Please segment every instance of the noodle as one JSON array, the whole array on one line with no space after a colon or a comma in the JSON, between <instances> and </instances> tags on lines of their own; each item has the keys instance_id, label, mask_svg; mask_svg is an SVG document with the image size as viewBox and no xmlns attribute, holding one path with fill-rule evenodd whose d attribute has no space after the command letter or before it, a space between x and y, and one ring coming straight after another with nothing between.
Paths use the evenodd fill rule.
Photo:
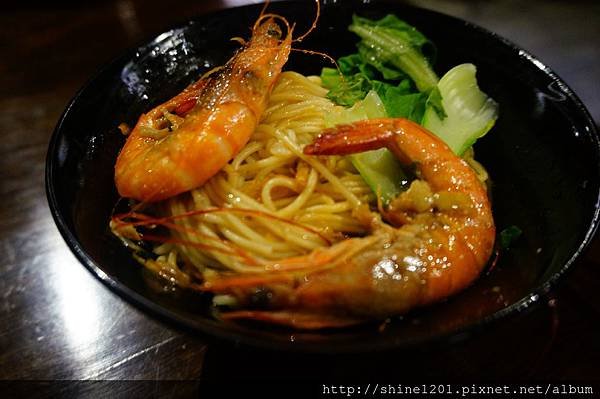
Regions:
<instances>
[{"instance_id":1,"label":"noodle","mask_svg":"<svg viewBox=\"0 0 600 399\"><path fill-rule=\"evenodd\" d=\"M312 142L319 133L325 129L325 115L332 112L337 106L325 97L327 90L321 87L319 77L307 77L294 72L283 72L274 88L262 120L247 145L216 175L201 187L164 201L158 204L159 219L147 218L169 229L169 236L153 247L156 260L146 260L136 256L147 268L181 286L191 286L191 276L218 272L268 272L303 255L308 255L352 235L365 235L369 228L365 221L352 215L364 203L376 204L375 195L346 157L337 156L317 157L303 154L303 147ZM140 239L132 226L139 225L149 226L150 222L138 217L138 221L128 225L111 222L111 229L123 242L137 253L142 250L135 242ZM485 169L473 159L473 151L464 156L483 182L488 179ZM358 250L352 247L348 253Z\"/></svg>"},{"instance_id":2,"label":"noodle","mask_svg":"<svg viewBox=\"0 0 600 399\"><path fill-rule=\"evenodd\" d=\"M219 208L238 208L257 211L256 215L232 212L215 212L173 219L181 229L171 229L170 234L186 243L202 243L208 237L212 238L211 245L222 250L173 243L169 250L175 255L170 255L163 246L156 247L154 252L171 260L182 258L185 263L192 265L201 272L207 268L240 272L255 272L266 271L278 260L304 255L314 250L345 238L349 234L366 234L367 227L351 216L353 211L360 204L374 201L373 193L350 163L342 157L307 157L302 152L302 148L311 142L325 128L324 119L336 106L325 97L327 90L320 86L320 79L313 77L308 78L295 72L284 72L274 88L262 120L249 142L225 168L200 188L165 201L160 208L165 216L177 216L196 210ZM239 248L248 257L241 257L231 251L231 247ZM269 218L265 215L275 216L280 219Z\"/></svg>"}]
</instances>

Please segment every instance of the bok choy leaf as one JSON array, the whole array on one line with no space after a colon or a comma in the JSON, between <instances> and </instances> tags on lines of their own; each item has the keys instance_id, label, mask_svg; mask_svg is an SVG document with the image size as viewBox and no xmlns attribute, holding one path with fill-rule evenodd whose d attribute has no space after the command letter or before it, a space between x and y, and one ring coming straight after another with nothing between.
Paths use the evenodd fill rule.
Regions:
<instances>
[{"instance_id":1,"label":"bok choy leaf","mask_svg":"<svg viewBox=\"0 0 600 399\"><path fill-rule=\"evenodd\" d=\"M437 86L439 93L444 114L440 115L439 105L428 104L423 118L422 125L442 139L457 155L461 155L479 138L486 134L493 126L498 116L498 104L479 89L476 78L476 67L472 64L462 64L453 68L442 77Z\"/></svg>"},{"instance_id":2,"label":"bok choy leaf","mask_svg":"<svg viewBox=\"0 0 600 399\"><path fill-rule=\"evenodd\" d=\"M479 138L489 131L498 117L498 104L479 89L475 76L476 68L471 64L463 64L452 68L440 80L430 65L436 48L425 36L412 26L392 14L375 21L355 15L349 29L361 38L357 45L358 52L338 59L338 69L322 68L321 78L323 86L329 90L327 96L336 103L348 108L329 115L326 122L329 126L377 117L403 117L417 122L441 138L458 155L462 155ZM401 192L406 184L406 176L399 163L388 150L383 149L350 156L353 164L367 183L385 204Z\"/></svg>"},{"instance_id":3,"label":"bok choy leaf","mask_svg":"<svg viewBox=\"0 0 600 399\"><path fill-rule=\"evenodd\" d=\"M418 90L425 93L437 85L438 78L421 50L429 43L428 39L412 26L393 15L389 15L378 21L374 21L357 16L353 16L353 22L348 29L363 39L358 43L359 54L370 64L380 71L385 79L396 79L399 71L409 76L415 83Z\"/></svg>"},{"instance_id":4,"label":"bok choy leaf","mask_svg":"<svg viewBox=\"0 0 600 399\"><path fill-rule=\"evenodd\" d=\"M400 193L408 183L408 179L396 157L386 148L349 155L350 160L367 184L383 203L386 204ZM326 126L331 127L340 124L347 124L361 120L387 117L386 112L381 100L375 91L370 91L363 100L355 103L351 108L339 109L330 114L325 120Z\"/></svg>"}]
</instances>

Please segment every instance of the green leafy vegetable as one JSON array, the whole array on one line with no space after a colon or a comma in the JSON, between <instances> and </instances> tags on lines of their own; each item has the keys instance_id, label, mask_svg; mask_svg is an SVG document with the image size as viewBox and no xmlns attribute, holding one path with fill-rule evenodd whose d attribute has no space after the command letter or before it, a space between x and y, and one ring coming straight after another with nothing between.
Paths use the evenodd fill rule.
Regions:
<instances>
[{"instance_id":1,"label":"green leafy vegetable","mask_svg":"<svg viewBox=\"0 0 600 399\"><path fill-rule=\"evenodd\" d=\"M348 76L343 76L339 74L337 70L330 68L323 68L321 76L322 83L325 87L330 89L327 96L337 104L345 106L352 106L357 102L365 98L368 92L374 90L379 96L389 117L406 117L420 124L425 111L428 97L426 93L415 92L411 85L410 81L406 79L399 82L396 86L377 80L370 80L364 74L360 73Z\"/></svg>"},{"instance_id":2,"label":"green leafy vegetable","mask_svg":"<svg viewBox=\"0 0 600 399\"><path fill-rule=\"evenodd\" d=\"M383 94L382 97L387 113L389 117L401 117L413 120L418 123L420 123L426 108L426 101L428 97L426 93L416 93L402 94L402 91L397 89L396 87L388 87Z\"/></svg>"},{"instance_id":3,"label":"green leafy vegetable","mask_svg":"<svg viewBox=\"0 0 600 399\"><path fill-rule=\"evenodd\" d=\"M338 59L339 70L324 67L321 74L322 84L329 89L328 97L339 105L350 106L363 99L369 91L375 90L381 99L389 117L404 117L420 123L429 100L428 91L436 85L438 79L423 52L425 50L433 54L434 48L430 41L412 26L390 14L376 22L365 18L355 16L349 29L356 32L363 39L357 44L358 52ZM415 66L421 73L413 74L403 69L403 64Z\"/></svg>"},{"instance_id":4,"label":"green leafy vegetable","mask_svg":"<svg viewBox=\"0 0 600 399\"><path fill-rule=\"evenodd\" d=\"M329 89L327 96L336 103L349 108L343 111L335 112L327 117L327 123L331 125L378 117L401 117L410 119L422 125L445 141L456 154L461 155L493 126L497 117L497 104L479 90L475 76L475 67L471 64L460 65L450 70L439 80L430 63L435 49L430 41L412 26L393 15L389 15L379 20L371 20L355 15L349 29L361 38L356 53L338 59L338 69L323 68L321 76L323 86ZM351 156L353 164L376 194L386 203L400 192L406 183L406 178L398 161L386 149Z\"/></svg>"},{"instance_id":5,"label":"green leafy vegetable","mask_svg":"<svg viewBox=\"0 0 600 399\"><path fill-rule=\"evenodd\" d=\"M502 249L509 249L514 242L522 235L522 230L518 227L513 225L503 229L500 233L500 240L499 244Z\"/></svg>"},{"instance_id":6,"label":"green leafy vegetable","mask_svg":"<svg viewBox=\"0 0 600 399\"><path fill-rule=\"evenodd\" d=\"M385 62L379 58L380 56L380 51L375 48L369 47L362 42L358 42L357 46L361 60L365 61L367 66L370 66L380 73L384 80L399 80L408 78L407 74L391 65L387 66Z\"/></svg>"},{"instance_id":7,"label":"green leafy vegetable","mask_svg":"<svg viewBox=\"0 0 600 399\"><path fill-rule=\"evenodd\" d=\"M498 105L478 88L476 77L476 67L472 64L461 64L448 71L440 80L437 87L441 96L441 107L439 103L440 99L434 97L435 89L431 95L422 122L423 126L434 133L448 144L451 149L458 155L462 155L476 140L486 134L494 124L498 115ZM440 109L444 111L444 115L440 113Z\"/></svg>"},{"instance_id":8,"label":"green leafy vegetable","mask_svg":"<svg viewBox=\"0 0 600 399\"><path fill-rule=\"evenodd\" d=\"M380 98L375 91L370 91L363 99L357 102L351 108L339 108L335 109L330 113L325 116L325 125L328 127L332 127L339 124L348 124L356 121L368 119L383 118L387 116L385 108Z\"/></svg>"},{"instance_id":9,"label":"green leafy vegetable","mask_svg":"<svg viewBox=\"0 0 600 399\"><path fill-rule=\"evenodd\" d=\"M435 111L439 119L443 119L447 117L447 115L443 106L442 96L438 87L435 87L430 93L428 97L425 105Z\"/></svg>"},{"instance_id":10,"label":"green leafy vegetable","mask_svg":"<svg viewBox=\"0 0 600 399\"><path fill-rule=\"evenodd\" d=\"M362 74L358 73L353 75L346 76L340 75L336 69L328 68L323 68L321 76L323 86L331 90L327 93L327 97L339 105L348 106L352 106L358 101L362 100L373 87L371 81Z\"/></svg>"},{"instance_id":11,"label":"green leafy vegetable","mask_svg":"<svg viewBox=\"0 0 600 399\"><path fill-rule=\"evenodd\" d=\"M393 199L397 197L407 187L408 179L396 157L388 150L384 148L377 150L350 155L353 165L359 172L361 176L385 206Z\"/></svg>"},{"instance_id":12,"label":"green leafy vegetable","mask_svg":"<svg viewBox=\"0 0 600 399\"><path fill-rule=\"evenodd\" d=\"M400 163L393 154L384 148L379 150L369 151L351 155L349 157L353 165L359 172L361 176L383 203L386 204L403 190L408 181ZM325 120L327 126L332 126L340 124L346 124L361 120L387 117L386 112L381 100L375 91L370 91L363 99L350 108L344 109L340 109L328 115Z\"/></svg>"},{"instance_id":13,"label":"green leafy vegetable","mask_svg":"<svg viewBox=\"0 0 600 399\"><path fill-rule=\"evenodd\" d=\"M366 62L364 57L359 53L341 57L338 61L338 65L342 74L347 76L360 73L369 79L377 79L379 75L378 74L377 70Z\"/></svg>"},{"instance_id":14,"label":"green leafy vegetable","mask_svg":"<svg viewBox=\"0 0 600 399\"><path fill-rule=\"evenodd\" d=\"M361 37L362 41L358 44L359 52L363 58L381 72L385 78L400 71L410 77L415 83L418 90L422 92L427 91L435 87L438 81L438 77L432 69L422 50L425 45L431 45L427 38L410 25L393 15L389 15L378 21L374 21L357 16L353 16L353 22L348 29Z\"/></svg>"}]
</instances>

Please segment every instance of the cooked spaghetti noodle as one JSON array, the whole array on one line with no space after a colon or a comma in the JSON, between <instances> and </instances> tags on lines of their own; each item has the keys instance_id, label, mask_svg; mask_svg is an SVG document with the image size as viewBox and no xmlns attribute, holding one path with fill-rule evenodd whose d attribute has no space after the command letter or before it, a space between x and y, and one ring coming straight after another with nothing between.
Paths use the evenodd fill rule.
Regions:
<instances>
[{"instance_id":1,"label":"cooked spaghetti noodle","mask_svg":"<svg viewBox=\"0 0 600 399\"><path fill-rule=\"evenodd\" d=\"M377 205L375 195L345 156L310 157L303 154L303 147L312 142L325 127L326 115L335 111L336 106L326 96L327 90L322 87L318 77L307 77L294 72L284 72L273 90L268 107L261 122L249 142L232 161L202 187L161 202L156 206L157 218L133 212L124 215L133 221L126 222L120 217L113 218L111 225L112 231L137 253L143 250L133 242L140 239L135 227L161 225L169 230L167 237L144 234L143 240L159 242L153 249L155 259L135 257L150 270L180 286L190 286L193 275L202 280L206 273L229 271L240 273L268 272L283 267L293 267L294 259L351 236L369 233L369 221L356 216L361 204ZM481 179L487 180L485 169L474 160L472 150L465 157Z\"/></svg>"},{"instance_id":2,"label":"cooked spaghetti noodle","mask_svg":"<svg viewBox=\"0 0 600 399\"><path fill-rule=\"evenodd\" d=\"M156 261L143 261L152 269L174 268L181 262L194 266L200 273L207 268L240 272L253 272L266 271L277 266L277 260L303 255L352 235L363 235L369 227L351 215L360 204L375 202L375 196L346 157L309 157L302 153L303 147L312 142L325 127L325 116L337 107L325 97L327 90L321 87L319 77L309 77L293 72L284 72L273 90L267 109L260 124L249 142L225 168L201 187L163 202L158 206L160 215L172 219L162 225L170 228L171 239L155 247ZM113 230L118 235L122 235L113 223Z\"/></svg>"}]
</instances>

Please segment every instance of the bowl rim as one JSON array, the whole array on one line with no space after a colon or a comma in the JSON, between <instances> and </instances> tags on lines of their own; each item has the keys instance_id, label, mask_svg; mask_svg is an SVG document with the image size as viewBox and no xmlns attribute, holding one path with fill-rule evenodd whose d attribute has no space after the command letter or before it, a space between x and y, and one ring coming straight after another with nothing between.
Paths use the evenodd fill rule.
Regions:
<instances>
[{"instance_id":1,"label":"bowl rim","mask_svg":"<svg viewBox=\"0 0 600 399\"><path fill-rule=\"evenodd\" d=\"M520 314L541 302L572 267L593 240L600 223L600 186L597 194L592 215L583 238L562 267L529 292L526 296L511 304L471 323L436 336L429 336L404 340L400 343L370 341L362 343L357 349L352 341L319 343L272 340L265 336L250 336L222 326L222 321L204 319L200 322L188 319L160 305L107 275L85 250L60 211L60 204L54 184L56 173L58 152L64 124L83 93L110 68L130 58L139 48L147 46L155 42L159 36L182 28L198 19L245 9L259 9L263 4L251 4L238 7L230 7L195 15L177 23L172 24L161 32L150 35L101 66L81 87L69 102L59 119L50 139L46 156L45 169L45 184L46 196L52 217L62 237L71 251L82 265L102 283L127 302L161 320L195 333L203 333L203 337L215 342L249 346L255 348L293 352L336 354L347 353L360 353L413 347L424 343L433 344L461 339L481 331L493 323ZM539 71L560 84L561 91L572 101L586 125L586 136L593 145L597 160L596 168L600 175L600 140L595 122L581 100L570 87L549 67L528 51L496 33L471 22L431 9L396 3L386 0L380 1L368 5L388 4L397 7L412 9L419 13L428 13L463 24L465 29L473 30L482 35L487 36L516 52L530 64L534 65ZM301 3L301 1L285 0L276 3Z\"/></svg>"}]
</instances>

